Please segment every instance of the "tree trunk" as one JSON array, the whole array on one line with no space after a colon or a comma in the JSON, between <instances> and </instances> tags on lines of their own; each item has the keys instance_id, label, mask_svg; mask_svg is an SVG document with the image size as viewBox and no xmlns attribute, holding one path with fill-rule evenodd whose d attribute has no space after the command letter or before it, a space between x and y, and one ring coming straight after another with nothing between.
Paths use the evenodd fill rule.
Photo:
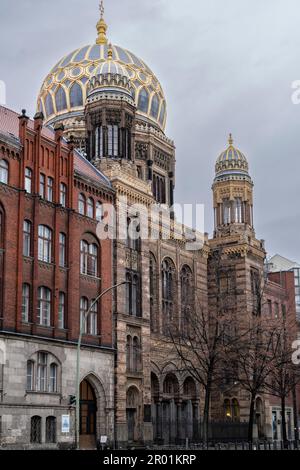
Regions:
<instances>
[{"instance_id":1,"label":"tree trunk","mask_svg":"<svg viewBox=\"0 0 300 470\"><path fill-rule=\"evenodd\" d=\"M210 399L211 389L211 385L209 385L206 387L205 394L205 400L203 418L203 441L206 443L208 443L209 423L209 417Z\"/></svg>"},{"instance_id":2,"label":"tree trunk","mask_svg":"<svg viewBox=\"0 0 300 470\"><path fill-rule=\"evenodd\" d=\"M293 409L294 427L294 438L297 443L299 440L299 432L298 423L297 398L296 392L295 379L294 381L292 393L293 399Z\"/></svg>"},{"instance_id":3,"label":"tree trunk","mask_svg":"<svg viewBox=\"0 0 300 470\"><path fill-rule=\"evenodd\" d=\"M248 440L251 444L253 440L253 430L254 420L255 402L255 395L251 394L251 399L249 416L248 431Z\"/></svg>"},{"instance_id":4,"label":"tree trunk","mask_svg":"<svg viewBox=\"0 0 300 470\"><path fill-rule=\"evenodd\" d=\"M285 402L285 396L282 396L281 399L281 416L282 434L282 438L284 445L285 448L287 444L287 435L286 422L285 413L286 409Z\"/></svg>"}]
</instances>

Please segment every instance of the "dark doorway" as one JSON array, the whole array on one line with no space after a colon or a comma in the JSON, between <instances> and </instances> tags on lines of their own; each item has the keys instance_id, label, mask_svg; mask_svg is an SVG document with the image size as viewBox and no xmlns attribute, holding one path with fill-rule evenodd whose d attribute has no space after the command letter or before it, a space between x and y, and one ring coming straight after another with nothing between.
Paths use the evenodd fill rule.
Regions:
<instances>
[{"instance_id":1,"label":"dark doorway","mask_svg":"<svg viewBox=\"0 0 300 470\"><path fill-rule=\"evenodd\" d=\"M92 387L88 381L84 380L80 386L80 437L81 447L87 448L94 447L96 443L96 414L97 410L95 393Z\"/></svg>"},{"instance_id":2,"label":"dark doorway","mask_svg":"<svg viewBox=\"0 0 300 470\"><path fill-rule=\"evenodd\" d=\"M127 409L127 415L128 433L128 441L134 441L135 420L136 409Z\"/></svg>"}]
</instances>

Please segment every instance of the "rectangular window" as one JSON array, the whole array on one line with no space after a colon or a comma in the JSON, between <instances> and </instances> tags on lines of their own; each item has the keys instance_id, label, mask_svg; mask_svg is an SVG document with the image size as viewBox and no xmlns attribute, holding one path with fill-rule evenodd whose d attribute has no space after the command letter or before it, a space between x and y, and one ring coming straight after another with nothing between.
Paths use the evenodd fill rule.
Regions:
<instances>
[{"instance_id":1,"label":"rectangular window","mask_svg":"<svg viewBox=\"0 0 300 470\"><path fill-rule=\"evenodd\" d=\"M24 323L28 323L29 322L30 302L30 286L27 284L23 284L22 291L22 320Z\"/></svg>"},{"instance_id":2,"label":"rectangular window","mask_svg":"<svg viewBox=\"0 0 300 470\"><path fill-rule=\"evenodd\" d=\"M37 378L37 390L41 392L46 392L47 390L47 354L45 353L38 353L38 357Z\"/></svg>"},{"instance_id":3,"label":"rectangular window","mask_svg":"<svg viewBox=\"0 0 300 470\"><path fill-rule=\"evenodd\" d=\"M34 364L32 361L28 361L27 364L27 391L31 391L33 390L34 376Z\"/></svg>"},{"instance_id":4,"label":"rectangular window","mask_svg":"<svg viewBox=\"0 0 300 470\"><path fill-rule=\"evenodd\" d=\"M38 241L38 258L39 260L47 263L51 263L52 261L52 230L50 229L46 226L40 225L39 228L38 232L39 236Z\"/></svg>"},{"instance_id":5,"label":"rectangular window","mask_svg":"<svg viewBox=\"0 0 300 470\"><path fill-rule=\"evenodd\" d=\"M97 336L98 328L98 324L97 326L98 320L98 303L95 303L91 309L89 317L90 325L90 329L89 327L90 333L90 335Z\"/></svg>"},{"instance_id":6,"label":"rectangular window","mask_svg":"<svg viewBox=\"0 0 300 470\"><path fill-rule=\"evenodd\" d=\"M66 265L66 236L64 233L60 233L59 238L59 263L60 267L65 267Z\"/></svg>"},{"instance_id":7,"label":"rectangular window","mask_svg":"<svg viewBox=\"0 0 300 470\"><path fill-rule=\"evenodd\" d=\"M26 168L25 171L25 191L30 194L31 192L32 194L32 170L30 168Z\"/></svg>"},{"instance_id":8,"label":"rectangular window","mask_svg":"<svg viewBox=\"0 0 300 470\"><path fill-rule=\"evenodd\" d=\"M271 316L272 316L272 302L271 300L267 300L267 307L268 315Z\"/></svg>"},{"instance_id":9,"label":"rectangular window","mask_svg":"<svg viewBox=\"0 0 300 470\"><path fill-rule=\"evenodd\" d=\"M30 257L31 255L31 231L32 225L30 221L25 220L23 224L23 255L27 257Z\"/></svg>"},{"instance_id":10,"label":"rectangular window","mask_svg":"<svg viewBox=\"0 0 300 470\"><path fill-rule=\"evenodd\" d=\"M44 174L41 173L40 176L40 182L39 195L43 198L45 198L45 179L46 179Z\"/></svg>"},{"instance_id":11,"label":"rectangular window","mask_svg":"<svg viewBox=\"0 0 300 470\"><path fill-rule=\"evenodd\" d=\"M58 328L60 329L64 329L65 327L65 293L61 292L59 294L59 302L58 321Z\"/></svg>"},{"instance_id":12,"label":"rectangular window","mask_svg":"<svg viewBox=\"0 0 300 470\"><path fill-rule=\"evenodd\" d=\"M54 182L53 178L49 177L48 176L47 185L47 200L51 202L53 202L53 190Z\"/></svg>"},{"instance_id":13,"label":"rectangular window","mask_svg":"<svg viewBox=\"0 0 300 470\"><path fill-rule=\"evenodd\" d=\"M57 391L57 365L54 363L50 365L50 370L49 391L52 393L56 393Z\"/></svg>"},{"instance_id":14,"label":"rectangular window","mask_svg":"<svg viewBox=\"0 0 300 470\"><path fill-rule=\"evenodd\" d=\"M279 317L279 304L277 303L274 304L275 315L275 319L278 319Z\"/></svg>"},{"instance_id":15,"label":"rectangular window","mask_svg":"<svg viewBox=\"0 0 300 470\"><path fill-rule=\"evenodd\" d=\"M86 313L87 315L88 307L88 300L85 298L81 298L80 303L80 318L81 326L83 333L83 334L87 334L88 330L88 319Z\"/></svg>"},{"instance_id":16,"label":"rectangular window","mask_svg":"<svg viewBox=\"0 0 300 470\"><path fill-rule=\"evenodd\" d=\"M44 287L40 287L38 290L38 311L37 320L39 324L39 325L43 326L50 327L51 323L51 292L48 288Z\"/></svg>"},{"instance_id":17,"label":"rectangular window","mask_svg":"<svg viewBox=\"0 0 300 470\"><path fill-rule=\"evenodd\" d=\"M66 207L67 201L67 186L63 183L61 183L60 186L60 204L64 207Z\"/></svg>"}]
</instances>

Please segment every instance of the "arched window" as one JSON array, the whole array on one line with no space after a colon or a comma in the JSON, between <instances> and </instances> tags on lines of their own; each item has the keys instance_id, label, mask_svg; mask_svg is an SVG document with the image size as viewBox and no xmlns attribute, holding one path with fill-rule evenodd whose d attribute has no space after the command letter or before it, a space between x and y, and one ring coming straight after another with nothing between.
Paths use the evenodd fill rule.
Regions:
<instances>
[{"instance_id":1,"label":"arched window","mask_svg":"<svg viewBox=\"0 0 300 470\"><path fill-rule=\"evenodd\" d=\"M0 159L0 182L6 184L8 184L8 180L9 168L8 162L6 160L2 159L1 161Z\"/></svg>"},{"instance_id":2,"label":"arched window","mask_svg":"<svg viewBox=\"0 0 300 470\"><path fill-rule=\"evenodd\" d=\"M148 91L144 88L140 91L139 95L138 104L138 109L143 112L146 113L148 112L149 102L149 95Z\"/></svg>"},{"instance_id":3,"label":"arched window","mask_svg":"<svg viewBox=\"0 0 300 470\"><path fill-rule=\"evenodd\" d=\"M31 443L40 444L41 442L41 427L42 421L40 416L33 416L31 419L31 426L30 441Z\"/></svg>"},{"instance_id":4,"label":"arched window","mask_svg":"<svg viewBox=\"0 0 300 470\"><path fill-rule=\"evenodd\" d=\"M48 416L46 419L46 443L56 443L56 418L52 416Z\"/></svg>"},{"instance_id":5,"label":"arched window","mask_svg":"<svg viewBox=\"0 0 300 470\"><path fill-rule=\"evenodd\" d=\"M237 223L241 223L243 222L242 207L242 199L240 198L235 198L234 205L234 221Z\"/></svg>"},{"instance_id":6,"label":"arched window","mask_svg":"<svg viewBox=\"0 0 300 470\"><path fill-rule=\"evenodd\" d=\"M150 255L149 276L149 280L150 286L149 284L150 298L150 324L152 332L157 332L159 328L158 329L157 306L157 293L158 289L157 282L157 268L156 261L154 256L151 252Z\"/></svg>"},{"instance_id":7,"label":"arched window","mask_svg":"<svg viewBox=\"0 0 300 470\"><path fill-rule=\"evenodd\" d=\"M30 310L30 286L31 285L24 283L22 287L22 322L27 323L29 322Z\"/></svg>"},{"instance_id":8,"label":"arched window","mask_svg":"<svg viewBox=\"0 0 300 470\"><path fill-rule=\"evenodd\" d=\"M32 229L32 225L30 221L26 220L24 220L23 227L23 255L27 257L30 257L31 255L31 249Z\"/></svg>"},{"instance_id":9,"label":"arched window","mask_svg":"<svg viewBox=\"0 0 300 470\"><path fill-rule=\"evenodd\" d=\"M128 315L140 317L141 316L140 299L141 294L140 289L140 279L138 274L134 272L128 272L126 275L126 311Z\"/></svg>"},{"instance_id":10,"label":"arched window","mask_svg":"<svg viewBox=\"0 0 300 470\"><path fill-rule=\"evenodd\" d=\"M88 198L87 201L87 216L91 218L95 217L94 216L94 202L92 198Z\"/></svg>"},{"instance_id":11,"label":"arched window","mask_svg":"<svg viewBox=\"0 0 300 470\"><path fill-rule=\"evenodd\" d=\"M57 91L55 96L56 106L57 112L63 111L63 110L67 109L67 103L65 90L61 87L59 87Z\"/></svg>"},{"instance_id":12,"label":"arched window","mask_svg":"<svg viewBox=\"0 0 300 470\"><path fill-rule=\"evenodd\" d=\"M58 369L57 364L53 363L50 365L50 369L49 386L49 391L52 393L56 393L57 391L57 371Z\"/></svg>"},{"instance_id":13,"label":"arched window","mask_svg":"<svg viewBox=\"0 0 300 470\"><path fill-rule=\"evenodd\" d=\"M193 290L192 273L191 269L187 266L183 266L180 276L181 280L181 316L182 330L182 334L186 336L189 332L188 327L191 317L190 316L192 311L193 303Z\"/></svg>"},{"instance_id":14,"label":"arched window","mask_svg":"<svg viewBox=\"0 0 300 470\"><path fill-rule=\"evenodd\" d=\"M83 194L79 194L78 199L78 210L79 214L84 215L85 215L85 204L86 200L84 195Z\"/></svg>"},{"instance_id":15,"label":"arched window","mask_svg":"<svg viewBox=\"0 0 300 470\"><path fill-rule=\"evenodd\" d=\"M83 105L83 95L81 86L76 82L75 82L72 86L70 90L70 106L73 107L78 107Z\"/></svg>"},{"instance_id":16,"label":"arched window","mask_svg":"<svg viewBox=\"0 0 300 470\"><path fill-rule=\"evenodd\" d=\"M151 106L151 116L157 119L159 110L159 100L157 95L155 94L152 99Z\"/></svg>"},{"instance_id":17,"label":"arched window","mask_svg":"<svg viewBox=\"0 0 300 470\"><path fill-rule=\"evenodd\" d=\"M47 116L52 116L50 115L54 114L54 109L52 95L49 93L48 93L45 100L45 107Z\"/></svg>"},{"instance_id":18,"label":"arched window","mask_svg":"<svg viewBox=\"0 0 300 470\"><path fill-rule=\"evenodd\" d=\"M97 201L96 206L96 220L100 222L102 221L103 213L103 207L101 202Z\"/></svg>"},{"instance_id":19,"label":"arched window","mask_svg":"<svg viewBox=\"0 0 300 470\"><path fill-rule=\"evenodd\" d=\"M179 385L178 380L174 374L170 373L168 373L164 381L163 388L163 390L164 394L171 395L174 399L174 397L178 396L179 392Z\"/></svg>"},{"instance_id":20,"label":"arched window","mask_svg":"<svg viewBox=\"0 0 300 470\"><path fill-rule=\"evenodd\" d=\"M109 125L107 126L108 130L108 156L111 157L117 157L119 154L119 129L117 125Z\"/></svg>"},{"instance_id":21,"label":"arched window","mask_svg":"<svg viewBox=\"0 0 300 470\"><path fill-rule=\"evenodd\" d=\"M87 316L88 308L88 300L86 297L82 297L80 300L80 318L81 326L83 329L83 334L87 334L88 330L88 320Z\"/></svg>"},{"instance_id":22,"label":"arched window","mask_svg":"<svg viewBox=\"0 0 300 470\"><path fill-rule=\"evenodd\" d=\"M230 224L231 222L231 203L229 199L224 199L223 202L223 224L226 225Z\"/></svg>"},{"instance_id":23,"label":"arched window","mask_svg":"<svg viewBox=\"0 0 300 470\"><path fill-rule=\"evenodd\" d=\"M52 231L49 227L42 225L40 225L38 229L38 258L39 260L47 263L51 263L52 261Z\"/></svg>"},{"instance_id":24,"label":"arched window","mask_svg":"<svg viewBox=\"0 0 300 470\"><path fill-rule=\"evenodd\" d=\"M133 371L136 372L140 371L141 365L141 353L140 342L138 338L136 336L133 340L133 355L132 353L133 361Z\"/></svg>"},{"instance_id":25,"label":"arched window","mask_svg":"<svg viewBox=\"0 0 300 470\"><path fill-rule=\"evenodd\" d=\"M30 360L28 361L27 362L27 377L26 390L29 391L33 391L34 387L34 362Z\"/></svg>"},{"instance_id":26,"label":"arched window","mask_svg":"<svg viewBox=\"0 0 300 470\"><path fill-rule=\"evenodd\" d=\"M163 125L165 118L166 110L166 106L164 101L163 104L162 104L160 113L159 120L160 124Z\"/></svg>"},{"instance_id":27,"label":"arched window","mask_svg":"<svg viewBox=\"0 0 300 470\"><path fill-rule=\"evenodd\" d=\"M126 347L126 369L127 371L131 371L132 369L132 340L131 336L127 336Z\"/></svg>"},{"instance_id":28,"label":"arched window","mask_svg":"<svg viewBox=\"0 0 300 470\"><path fill-rule=\"evenodd\" d=\"M231 420L232 416L230 400L229 399L225 399L224 402L224 411L225 419L227 420Z\"/></svg>"},{"instance_id":29,"label":"arched window","mask_svg":"<svg viewBox=\"0 0 300 470\"><path fill-rule=\"evenodd\" d=\"M45 287L39 287L38 292L38 308L37 321L39 325L49 327L51 326L51 309L52 307L51 290Z\"/></svg>"},{"instance_id":30,"label":"arched window","mask_svg":"<svg viewBox=\"0 0 300 470\"><path fill-rule=\"evenodd\" d=\"M175 272L174 265L170 259L165 259L162 264L162 303L163 325L164 334L168 334L174 320L174 301L175 291L174 287L175 279Z\"/></svg>"}]
</instances>

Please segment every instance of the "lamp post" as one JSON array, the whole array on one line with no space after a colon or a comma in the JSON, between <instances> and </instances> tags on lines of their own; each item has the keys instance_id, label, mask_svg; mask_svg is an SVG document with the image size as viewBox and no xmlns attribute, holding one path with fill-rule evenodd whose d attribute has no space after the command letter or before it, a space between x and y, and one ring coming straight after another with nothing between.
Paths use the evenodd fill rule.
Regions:
<instances>
[{"instance_id":1,"label":"lamp post","mask_svg":"<svg viewBox=\"0 0 300 470\"><path fill-rule=\"evenodd\" d=\"M75 417L76 425L75 424L76 432L75 436L76 444L76 449L79 450L80 445L79 441L80 431L80 359L81 345L85 321L93 308L98 301L106 294L112 290L117 288L128 283L128 281L124 281L108 288L99 294L95 300L91 304L89 308L82 318L80 318L80 332L78 341L77 346L77 350L76 373L76 413Z\"/></svg>"}]
</instances>

